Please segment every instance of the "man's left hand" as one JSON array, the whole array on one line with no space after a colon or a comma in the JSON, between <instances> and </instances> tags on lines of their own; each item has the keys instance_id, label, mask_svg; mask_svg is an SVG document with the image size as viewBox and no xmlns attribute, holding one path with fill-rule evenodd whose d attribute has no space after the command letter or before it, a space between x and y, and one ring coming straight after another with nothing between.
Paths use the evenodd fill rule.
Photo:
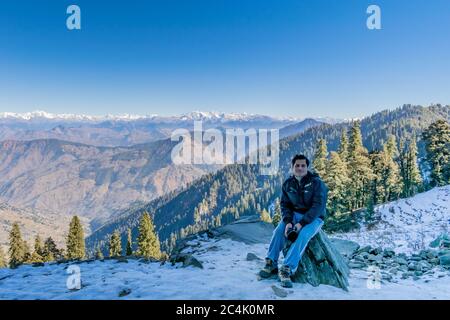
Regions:
<instances>
[{"instance_id":1,"label":"man's left hand","mask_svg":"<svg viewBox=\"0 0 450 320\"><path fill-rule=\"evenodd\" d=\"M294 226L297 231L297 232L301 230L302 227L300 223L296 223L298 224L294 224L296 225Z\"/></svg>"}]
</instances>

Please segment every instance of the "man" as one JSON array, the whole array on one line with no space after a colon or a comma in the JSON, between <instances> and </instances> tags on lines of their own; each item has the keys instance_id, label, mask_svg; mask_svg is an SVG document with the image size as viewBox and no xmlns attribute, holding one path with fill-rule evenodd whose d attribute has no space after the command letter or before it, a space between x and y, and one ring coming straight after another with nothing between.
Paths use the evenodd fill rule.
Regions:
<instances>
[{"instance_id":1,"label":"man","mask_svg":"<svg viewBox=\"0 0 450 320\"><path fill-rule=\"evenodd\" d=\"M286 180L283 184L280 204L282 213L282 220L274 231L271 241L266 259L266 265L260 272L261 278L266 278L278 273L282 287L292 287L292 282L290 278L295 272L308 243L315 234L321 229L325 217L327 196L328 189L317 174L308 171L309 161L304 155L295 155L291 162L293 175ZM292 228L298 233L297 239L293 242L284 258L284 263L278 272L278 260L280 252L285 247L288 235Z\"/></svg>"}]
</instances>

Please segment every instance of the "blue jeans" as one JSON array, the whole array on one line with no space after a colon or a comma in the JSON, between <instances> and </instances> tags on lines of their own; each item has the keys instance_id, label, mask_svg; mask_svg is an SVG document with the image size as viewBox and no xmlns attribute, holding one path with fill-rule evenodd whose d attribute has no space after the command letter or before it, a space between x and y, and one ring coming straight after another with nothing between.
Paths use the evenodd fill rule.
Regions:
<instances>
[{"instance_id":1,"label":"blue jeans","mask_svg":"<svg viewBox=\"0 0 450 320\"><path fill-rule=\"evenodd\" d=\"M289 266L292 273L295 272L308 243L321 228L324 222L321 218L316 218L315 220L301 228L297 239L290 247L284 259L284 265ZM280 252L282 251L286 243L287 239L284 234L286 225L282 220L280 222L276 229L274 230L267 256L270 259L277 265ZM301 220L303 216L303 214L294 211L293 226Z\"/></svg>"}]
</instances>

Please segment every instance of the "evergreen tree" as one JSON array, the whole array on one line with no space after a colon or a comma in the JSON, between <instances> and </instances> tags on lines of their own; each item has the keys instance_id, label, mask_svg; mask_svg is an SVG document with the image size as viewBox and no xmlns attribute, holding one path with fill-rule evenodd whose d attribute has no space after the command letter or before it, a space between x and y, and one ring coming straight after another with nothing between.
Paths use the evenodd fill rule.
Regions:
<instances>
[{"instance_id":1,"label":"evergreen tree","mask_svg":"<svg viewBox=\"0 0 450 320\"><path fill-rule=\"evenodd\" d=\"M431 167L431 171L430 180L431 186L441 186L450 183L450 174L449 170L450 154L450 126L446 120L438 120L430 125L423 133L423 138L426 145L427 155L427 159Z\"/></svg>"},{"instance_id":2,"label":"evergreen tree","mask_svg":"<svg viewBox=\"0 0 450 320\"><path fill-rule=\"evenodd\" d=\"M9 265L11 268L15 268L19 266L24 263L24 259L25 251L24 244L18 223L14 223L10 232L9 237Z\"/></svg>"},{"instance_id":3,"label":"evergreen tree","mask_svg":"<svg viewBox=\"0 0 450 320\"><path fill-rule=\"evenodd\" d=\"M275 201L274 210L274 214L272 220L272 224L276 227L277 227L279 223L282 219L281 208L280 202L280 198L278 196Z\"/></svg>"},{"instance_id":4,"label":"evergreen tree","mask_svg":"<svg viewBox=\"0 0 450 320\"><path fill-rule=\"evenodd\" d=\"M148 212L144 212L141 219L139 227L138 246L138 255L148 258L152 258L159 259L161 256L160 242L158 236L155 231L153 223ZM185 229L181 229L180 234L185 233Z\"/></svg>"},{"instance_id":5,"label":"evergreen tree","mask_svg":"<svg viewBox=\"0 0 450 320\"><path fill-rule=\"evenodd\" d=\"M77 216L74 216L70 222L69 231L67 238L67 259L75 259L79 260L84 259L85 255L85 244L83 228L79 219Z\"/></svg>"},{"instance_id":6,"label":"evergreen tree","mask_svg":"<svg viewBox=\"0 0 450 320\"><path fill-rule=\"evenodd\" d=\"M414 195L421 190L422 184L422 177L418 166L417 159L418 151L415 137L413 137L408 148L406 159L406 172L405 176L406 180L404 183L406 184L405 188L405 195L408 197Z\"/></svg>"},{"instance_id":7,"label":"evergreen tree","mask_svg":"<svg viewBox=\"0 0 450 320\"><path fill-rule=\"evenodd\" d=\"M23 243L24 252L23 263L29 264L27 263L32 263L32 254L30 250L30 248L27 242L27 241L24 240Z\"/></svg>"},{"instance_id":8,"label":"evergreen tree","mask_svg":"<svg viewBox=\"0 0 450 320\"><path fill-rule=\"evenodd\" d=\"M126 254L127 256L131 256L133 255L132 244L132 236L131 229L128 229L127 235L127 239Z\"/></svg>"},{"instance_id":9,"label":"evergreen tree","mask_svg":"<svg viewBox=\"0 0 450 320\"><path fill-rule=\"evenodd\" d=\"M322 179L325 179L327 158L328 154L326 140L324 139L319 139L317 144L316 151L314 156L313 165L314 169L319 175Z\"/></svg>"},{"instance_id":10,"label":"evergreen tree","mask_svg":"<svg viewBox=\"0 0 450 320\"><path fill-rule=\"evenodd\" d=\"M340 157L339 153L331 151L330 155L330 159L327 163L327 171L326 178L324 181L327 186L329 190L328 197L328 207L331 212L336 213L341 213L346 211L347 207L347 188L349 181L347 170L345 164Z\"/></svg>"},{"instance_id":11,"label":"evergreen tree","mask_svg":"<svg viewBox=\"0 0 450 320\"><path fill-rule=\"evenodd\" d=\"M355 121L351 129L348 152L348 170L350 179L349 188L349 201L351 210L365 206L370 195L371 182L373 178L373 173L370 166L370 161L367 150L363 145L359 121Z\"/></svg>"},{"instance_id":12,"label":"evergreen tree","mask_svg":"<svg viewBox=\"0 0 450 320\"><path fill-rule=\"evenodd\" d=\"M5 255L1 245L0 246L0 268L4 268L7 267L7 263Z\"/></svg>"},{"instance_id":13,"label":"evergreen tree","mask_svg":"<svg viewBox=\"0 0 450 320\"><path fill-rule=\"evenodd\" d=\"M261 221L269 223L272 223L272 220L268 211L264 208L260 213L260 217Z\"/></svg>"},{"instance_id":14,"label":"evergreen tree","mask_svg":"<svg viewBox=\"0 0 450 320\"><path fill-rule=\"evenodd\" d=\"M41 262L45 261L43 259L43 246L39 235L38 234L35 238L34 249L33 254L32 252L31 261L34 263Z\"/></svg>"},{"instance_id":15,"label":"evergreen tree","mask_svg":"<svg viewBox=\"0 0 450 320\"><path fill-rule=\"evenodd\" d=\"M97 247L96 253L95 255L95 259L99 260L103 260L104 258L104 256L100 248L101 247Z\"/></svg>"},{"instance_id":16,"label":"evergreen tree","mask_svg":"<svg viewBox=\"0 0 450 320\"><path fill-rule=\"evenodd\" d=\"M44 244L43 253L42 257L43 257L44 262L48 262L56 260L59 260L63 258L63 254L62 254L61 250L58 249L54 241L51 237L48 237L45 242Z\"/></svg>"},{"instance_id":17,"label":"evergreen tree","mask_svg":"<svg viewBox=\"0 0 450 320\"><path fill-rule=\"evenodd\" d=\"M117 257L122 255L121 239L120 234L118 230L115 230L110 239L109 248L109 256L112 257Z\"/></svg>"},{"instance_id":18,"label":"evergreen tree","mask_svg":"<svg viewBox=\"0 0 450 320\"><path fill-rule=\"evenodd\" d=\"M383 152L382 165L384 169L381 176L383 185L384 191L385 192L383 202L386 202L398 199L401 193L403 188L403 184L400 173L400 170L396 160L398 156L398 151L396 143L395 136L391 135L388 140L383 147Z\"/></svg>"},{"instance_id":19,"label":"evergreen tree","mask_svg":"<svg viewBox=\"0 0 450 320\"><path fill-rule=\"evenodd\" d=\"M348 160L348 142L347 133L345 129L344 129L341 134L340 143L338 151L339 156L342 162L346 165Z\"/></svg>"}]
</instances>

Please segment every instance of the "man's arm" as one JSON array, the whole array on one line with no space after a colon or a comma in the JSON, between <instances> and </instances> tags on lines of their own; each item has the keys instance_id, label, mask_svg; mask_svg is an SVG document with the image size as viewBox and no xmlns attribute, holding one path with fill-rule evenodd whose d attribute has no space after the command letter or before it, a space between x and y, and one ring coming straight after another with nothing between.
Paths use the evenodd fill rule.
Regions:
<instances>
[{"instance_id":1,"label":"man's arm","mask_svg":"<svg viewBox=\"0 0 450 320\"><path fill-rule=\"evenodd\" d=\"M289 198L285 189L285 184L283 184L282 189L282 193L280 202L281 210L283 221L285 224L292 223L293 219L293 205Z\"/></svg>"},{"instance_id":2,"label":"man's arm","mask_svg":"<svg viewBox=\"0 0 450 320\"><path fill-rule=\"evenodd\" d=\"M313 195L313 199L311 208L306 212L300 222L299 222L302 227L310 223L324 212L326 207L327 197L327 188L324 183L320 180L316 180L314 183Z\"/></svg>"}]
</instances>

